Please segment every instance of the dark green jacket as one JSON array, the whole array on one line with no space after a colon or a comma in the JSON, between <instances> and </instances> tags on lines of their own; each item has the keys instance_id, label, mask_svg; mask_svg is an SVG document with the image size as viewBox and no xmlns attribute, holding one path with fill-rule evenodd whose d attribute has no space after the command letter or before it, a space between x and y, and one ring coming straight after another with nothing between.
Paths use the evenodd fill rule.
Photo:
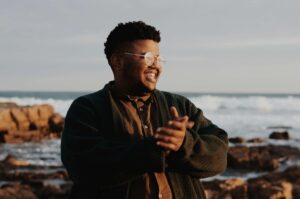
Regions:
<instances>
[{"instance_id":1,"label":"dark green jacket","mask_svg":"<svg viewBox=\"0 0 300 199\"><path fill-rule=\"evenodd\" d=\"M199 178L202 178L215 175L225 170L226 164L228 146L227 135L225 131L217 127L204 117L202 111L184 97L166 92L154 90L154 96L158 103L158 126L163 126L171 119L169 108L174 105L181 116L187 115L195 124L193 128L187 130L184 142L181 148L176 152L172 152L166 156L164 152L154 144L154 138L148 138L137 140L131 138L122 125L121 115L111 95L107 84L102 90L85 96L80 97L73 102L67 114L65 121L65 128L62 136L61 149L62 161L74 183L70 198L87 198L91 199L96 198L128 198L131 182L140 177L146 172L165 172L169 181L172 191L174 199L192 199L205 198L203 188Z\"/></svg>"}]
</instances>

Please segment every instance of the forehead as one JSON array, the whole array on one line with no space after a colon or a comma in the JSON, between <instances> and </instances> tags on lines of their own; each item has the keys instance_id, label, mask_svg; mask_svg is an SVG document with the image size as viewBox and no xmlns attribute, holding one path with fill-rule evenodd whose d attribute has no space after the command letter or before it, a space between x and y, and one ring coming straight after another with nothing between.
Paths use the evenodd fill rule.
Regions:
<instances>
[{"instance_id":1,"label":"forehead","mask_svg":"<svg viewBox=\"0 0 300 199\"><path fill-rule=\"evenodd\" d=\"M153 40L135 40L133 41L127 42L121 47L125 50L132 52L146 52L150 51L156 53L160 52L159 51L159 43Z\"/></svg>"}]
</instances>

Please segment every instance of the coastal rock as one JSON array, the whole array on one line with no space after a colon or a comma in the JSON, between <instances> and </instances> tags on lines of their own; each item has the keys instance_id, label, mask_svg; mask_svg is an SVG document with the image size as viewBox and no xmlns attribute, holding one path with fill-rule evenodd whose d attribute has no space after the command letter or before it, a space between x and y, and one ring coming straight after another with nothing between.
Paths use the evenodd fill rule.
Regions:
<instances>
[{"instance_id":1,"label":"coastal rock","mask_svg":"<svg viewBox=\"0 0 300 199\"><path fill-rule=\"evenodd\" d=\"M202 182L205 189L205 192L208 199L226 199L230 198L243 199L285 199L300 198L300 166L295 166L282 171L271 172L262 176L246 180L241 179L237 178L233 178L224 180L220 180L204 181Z\"/></svg>"},{"instance_id":2,"label":"coastal rock","mask_svg":"<svg viewBox=\"0 0 300 199\"><path fill-rule=\"evenodd\" d=\"M64 118L59 114L57 113L52 114L49 118L49 128L51 132L61 132L63 129L64 122Z\"/></svg>"},{"instance_id":3,"label":"coastal rock","mask_svg":"<svg viewBox=\"0 0 300 199\"><path fill-rule=\"evenodd\" d=\"M46 136L43 136L42 132L38 130L32 130L30 131L12 131L5 135L4 138L5 143L15 143L32 142L36 142L40 141L44 138L46 138Z\"/></svg>"},{"instance_id":4,"label":"coastal rock","mask_svg":"<svg viewBox=\"0 0 300 199\"><path fill-rule=\"evenodd\" d=\"M8 185L6 186L0 187L0 198L3 199L38 199L38 197L34 194L29 186L23 185Z\"/></svg>"},{"instance_id":5,"label":"coastal rock","mask_svg":"<svg viewBox=\"0 0 300 199\"><path fill-rule=\"evenodd\" d=\"M229 149L228 158L228 167L230 168L239 169L258 170L256 171L263 170L273 170L279 167L279 161L276 159L271 157L271 155L268 151L263 148L259 147L253 147L249 148L245 146L238 146Z\"/></svg>"},{"instance_id":6,"label":"coastal rock","mask_svg":"<svg viewBox=\"0 0 300 199\"><path fill-rule=\"evenodd\" d=\"M289 133L286 131L282 132L272 132L269 137L270 139L274 139L289 140L290 138Z\"/></svg>"},{"instance_id":7,"label":"coastal rock","mask_svg":"<svg viewBox=\"0 0 300 199\"><path fill-rule=\"evenodd\" d=\"M289 168L284 171L280 172L272 172L262 176L255 178L249 179L248 182L251 183L257 183L257 182L262 180L270 182L285 181L289 182L293 184L299 184L300 186L300 166L296 166Z\"/></svg>"},{"instance_id":8,"label":"coastal rock","mask_svg":"<svg viewBox=\"0 0 300 199\"><path fill-rule=\"evenodd\" d=\"M54 108L50 105L46 104L41 105L25 106L17 106L16 104L4 103L0 103L0 143L18 143L30 141L39 141L43 139L59 138L64 124L64 118L57 113L54 112Z\"/></svg>"},{"instance_id":9,"label":"coastal rock","mask_svg":"<svg viewBox=\"0 0 300 199\"><path fill-rule=\"evenodd\" d=\"M233 179L221 180L217 180L206 182L202 182L205 190L205 192L207 199L213 199L232 198L237 198L242 199L247 198L247 182L241 179L237 178L231 178Z\"/></svg>"},{"instance_id":10,"label":"coastal rock","mask_svg":"<svg viewBox=\"0 0 300 199\"><path fill-rule=\"evenodd\" d=\"M17 127L18 130L23 131L29 130L30 121L29 123L28 119L23 111L19 108L14 108L10 110L11 115L14 122L16 123Z\"/></svg>"},{"instance_id":11,"label":"coastal rock","mask_svg":"<svg viewBox=\"0 0 300 199\"><path fill-rule=\"evenodd\" d=\"M15 103L13 102L0 102L0 112L1 110L2 109L15 108L19 106Z\"/></svg>"},{"instance_id":12,"label":"coastal rock","mask_svg":"<svg viewBox=\"0 0 300 199\"><path fill-rule=\"evenodd\" d=\"M245 139L241 137L233 137L228 139L230 143L237 144L244 143L245 141Z\"/></svg>"},{"instance_id":13,"label":"coastal rock","mask_svg":"<svg viewBox=\"0 0 300 199\"><path fill-rule=\"evenodd\" d=\"M281 197L282 198L300 198L300 188L300 166L296 166L294 167L289 168L282 172L273 172L260 177L255 178L251 179L248 180L249 188L249 193L251 189L253 191L251 192L258 191L265 192L269 194L270 195L276 195L278 199L280 195ZM265 190L262 190L262 187L265 187ZM289 197L291 193L292 197ZM262 185L264 186L259 186Z\"/></svg>"},{"instance_id":14,"label":"coastal rock","mask_svg":"<svg viewBox=\"0 0 300 199\"><path fill-rule=\"evenodd\" d=\"M7 166L9 167L13 166L14 167L23 166L27 166L31 165L27 162L23 160L19 160L15 158L15 157L11 155L7 155L5 159L2 161L1 162L2 164Z\"/></svg>"},{"instance_id":15,"label":"coastal rock","mask_svg":"<svg viewBox=\"0 0 300 199\"><path fill-rule=\"evenodd\" d=\"M6 132L6 133L10 131L16 130L17 129L17 125L16 124L12 118L11 116L11 112L10 109L0 109L0 133L3 132L3 133Z\"/></svg>"},{"instance_id":16,"label":"coastal rock","mask_svg":"<svg viewBox=\"0 0 300 199\"><path fill-rule=\"evenodd\" d=\"M41 189L37 190L36 194L40 197L38 198L53 199L51 198L60 199L67 199L71 191L72 184L68 184L63 186L47 185L45 186Z\"/></svg>"},{"instance_id":17,"label":"coastal rock","mask_svg":"<svg viewBox=\"0 0 300 199\"><path fill-rule=\"evenodd\" d=\"M16 159L13 155L8 155L7 157L0 161L0 198L20 198L24 199L21 194L25 193L24 198L28 198L59 199L67 199L70 192L72 184L65 169L61 166L38 166L32 165L25 161ZM8 192L16 194L12 197L8 194L7 196Z\"/></svg>"},{"instance_id":18,"label":"coastal rock","mask_svg":"<svg viewBox=\"0 0 300 199\"><path fill-rule=\"evenodd\" d=\"M261 138L257 137L258 138L254 138L247 140L247 143L261 143L265 142L265 140Z\"/></svg>"},{"instance_id":19,"label":"coastal rock","mask_svg":"<svg viewBox=\"0 0 300 199\"><path fill-rule=\"evenodd\" d=\"M265 146L258 146L252 147L240 146L230 147L228 154L228 168L248 170L261 171L271 171L277 169L280 165L280 163L285 161L289 159L300 159L300 151L296 148L288 146L282 146L269 145Z\"/></svg>"},{"instance_id":20,"label":"coastal rock","mask_svg":"<svg viewBox=\"0 0 300 199\"><path fill-rule=\"evenodd\" d=\"M258 181L255 183L250 183L248 187L248 195L249 199L258 199L256 198L263 199L292 199L292 184L284 181L271 183L271 182L260 180L262 181Z\"/></svg>"}]
</instances>

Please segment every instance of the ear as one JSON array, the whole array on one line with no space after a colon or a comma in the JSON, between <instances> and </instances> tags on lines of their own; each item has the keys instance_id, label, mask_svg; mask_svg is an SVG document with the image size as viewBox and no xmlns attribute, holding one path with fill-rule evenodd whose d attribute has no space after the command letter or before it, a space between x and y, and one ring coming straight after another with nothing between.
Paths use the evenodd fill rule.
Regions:
<instances>
[{"instance_id":1,"label":"ear","mask_svg":"<svg viewBox=\"0 0 300 199\"><path fill-rule=\"evenodd\" d=\"M122 70L123 66L123 61L122 57L119 56L115 54L113 54L110 59L111 64L113 68L115 71L119 71Z\"/></svg>"}]
</instances>

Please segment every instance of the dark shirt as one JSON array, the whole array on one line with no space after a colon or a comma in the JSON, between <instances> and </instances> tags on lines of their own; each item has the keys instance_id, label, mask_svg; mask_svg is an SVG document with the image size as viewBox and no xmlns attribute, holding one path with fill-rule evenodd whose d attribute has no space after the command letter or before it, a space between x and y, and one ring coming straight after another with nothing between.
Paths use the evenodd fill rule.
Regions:
<instances>
[{"instance_id":1,"label":"dark shirt","mask_svg":"<svg viewBox=\"0 0 300 199\"><path fill-rule=\"evenodd\" d=\"M147 97L141 98L126 95L118 91L115 87L111 87L110 90L115 101L121 113L124 125L125 125L128 132L132 137L134 139L141 139L153 136L153 130L158 128L156 120L158 119L157 116L158 108L155 100L154 99L153 94ZM172 193L166 176L164 172L156 172L152 173L145 173L142 177L135 181L131 185L131 191L129 194L131 199L156 199L154 198L172 199Z\"/></svg>"}]
</instances>

